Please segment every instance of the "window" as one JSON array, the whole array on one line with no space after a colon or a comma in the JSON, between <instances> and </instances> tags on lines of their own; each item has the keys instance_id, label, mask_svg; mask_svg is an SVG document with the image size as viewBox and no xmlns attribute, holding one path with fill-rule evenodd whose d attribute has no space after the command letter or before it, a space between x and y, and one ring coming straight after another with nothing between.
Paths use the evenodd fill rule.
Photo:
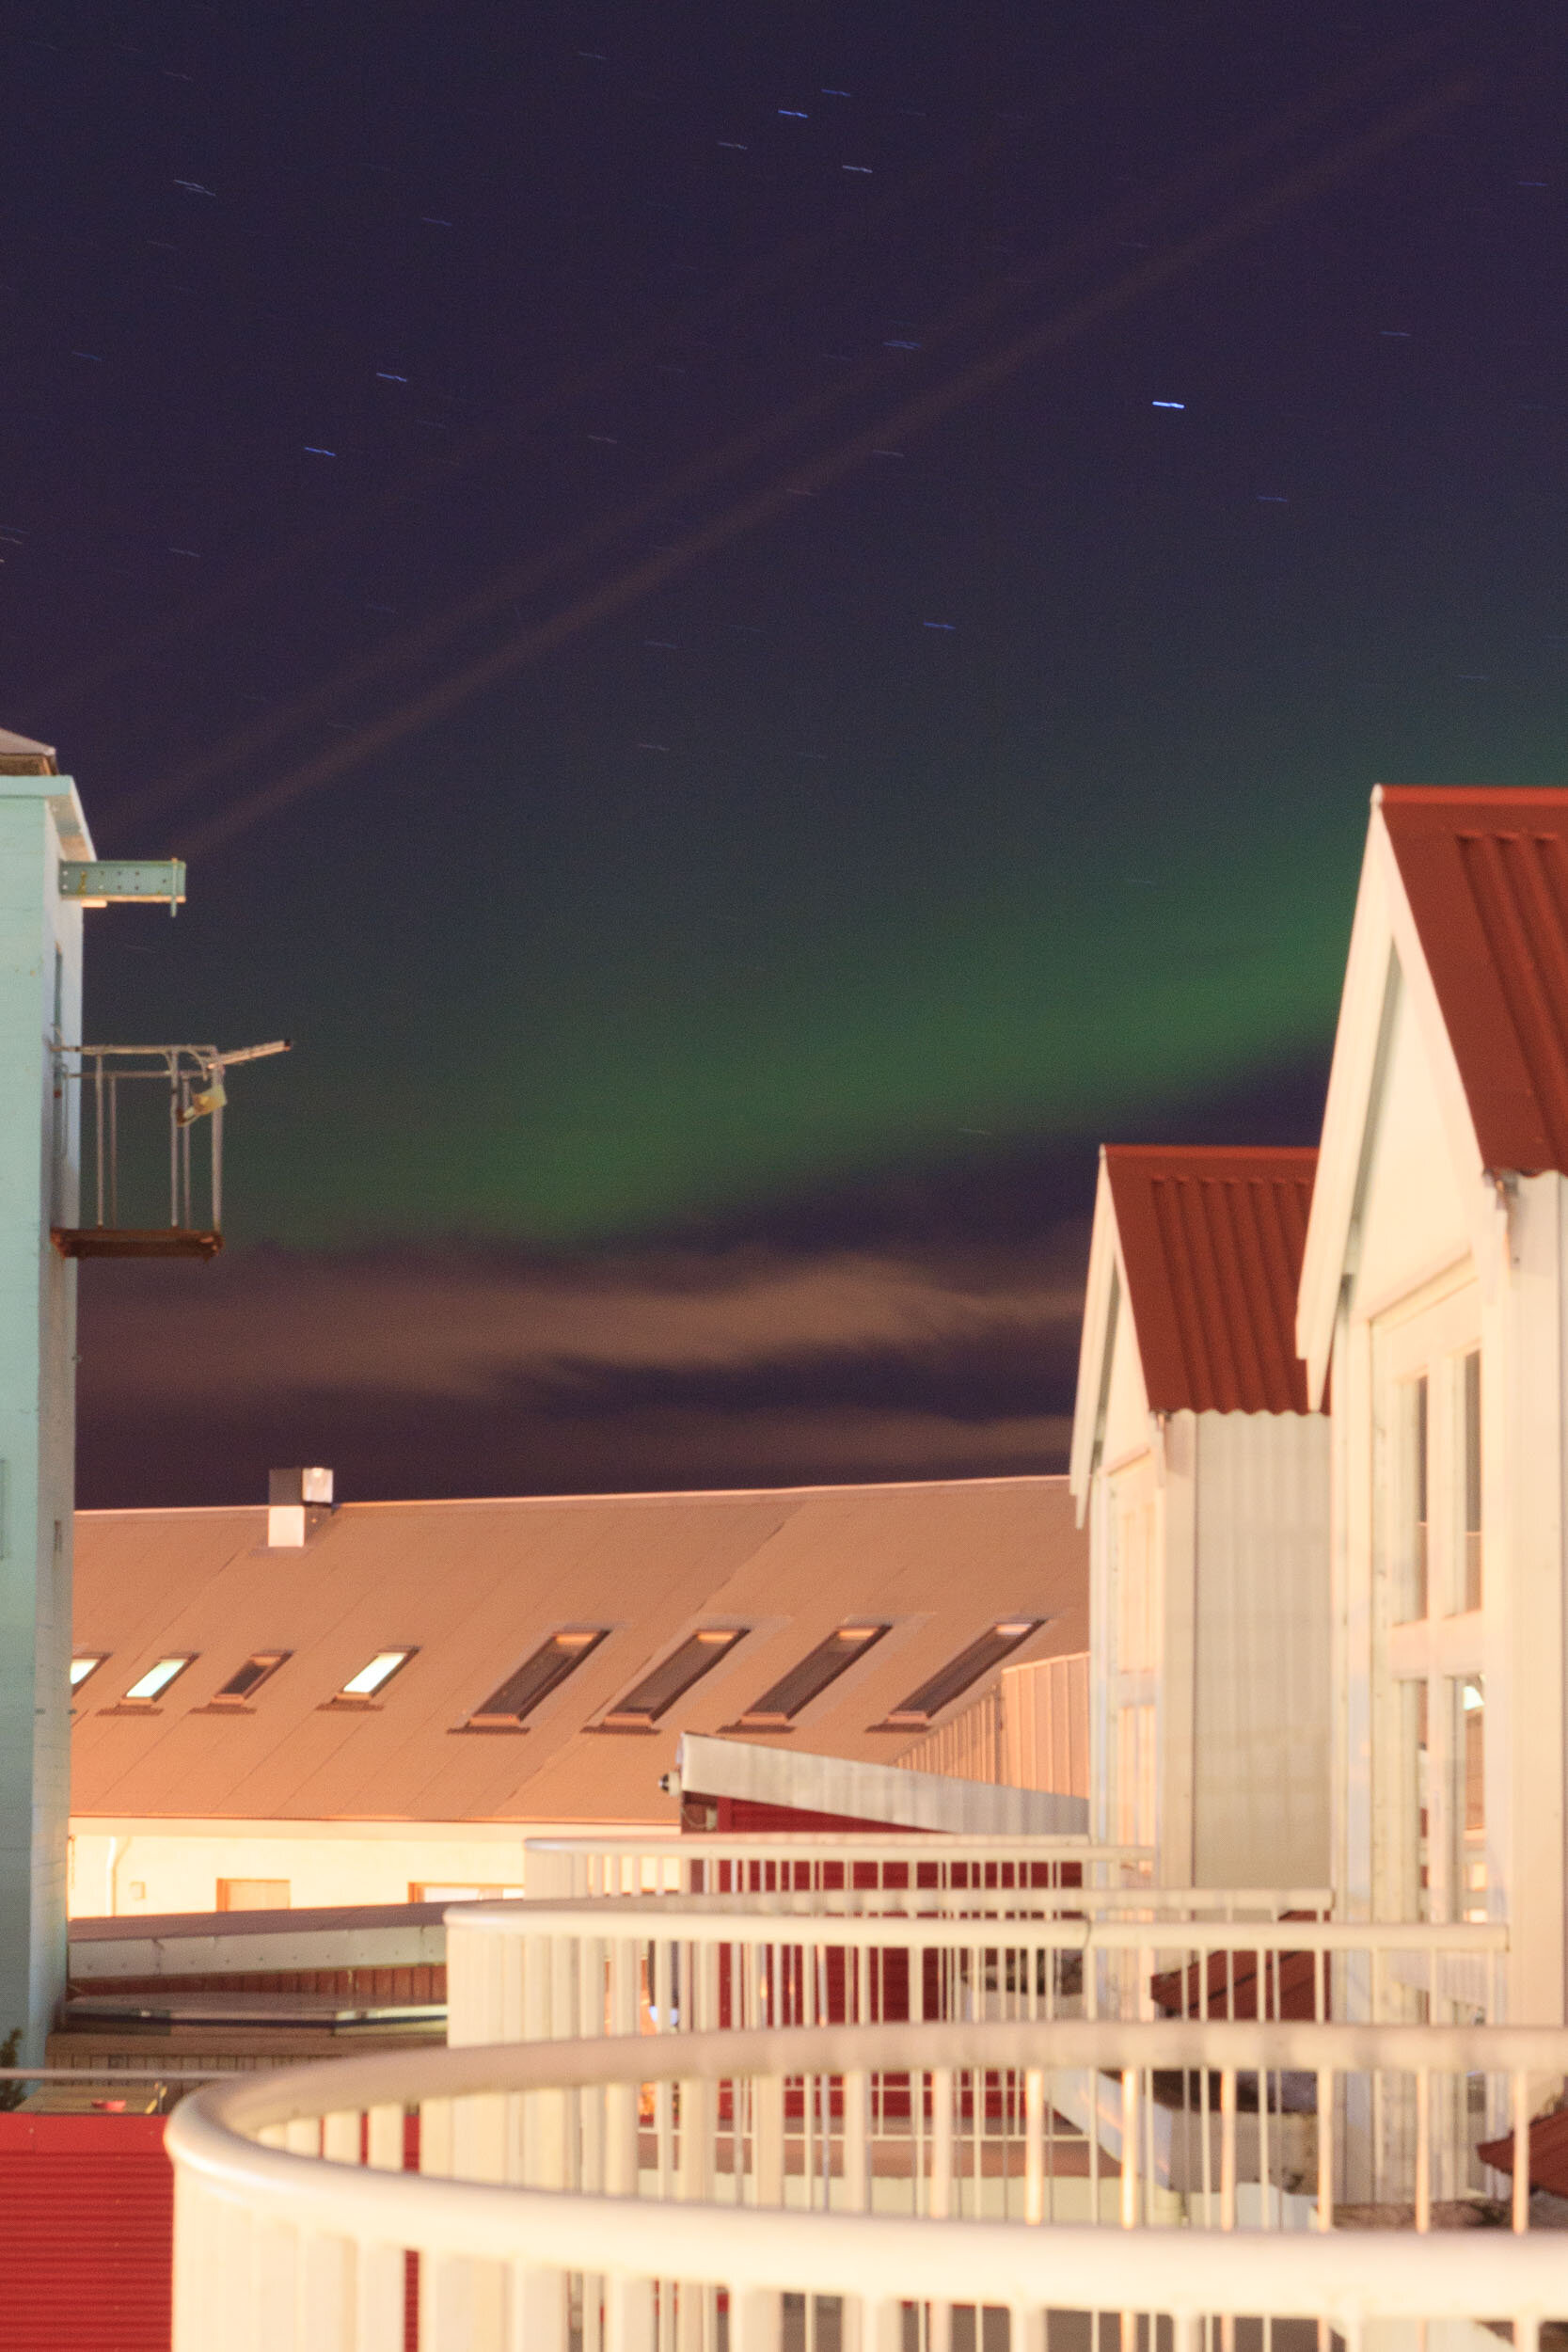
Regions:
<instances>
[{"instance_id":1,"label":"window","mask_svg":"<svg viewBox=\"0 0 1568 2352\"><path fill-rule=\"evenodd\" d=\"M415 1647L384 1649L375 1654L366 1665L345 1682L328 1705L348 1704L369 1704L417 1653Z\"/></svg>"},{"instance_id":2,"label":"window","mask_svg":"<svg viewBox=\"0 0 1568 2352\"><path fill-rule=\"evenodd\" d=\"M445 1903L521 1899L526 1891L520 1883L410 1883L408 1892L409 1903Z\"/></svg>"},{"instance_id":3,"label":"window","mask_svg":"<svg viewBox=\"0 0 1568 2352\"><path fill-rule=\"evenodd\" d=\"M785 1727L847 1668L863 1655L890 1630L886 1622L843 1625L820 1643L772 1686L738 1719L745 1727Z\"/></svg>"},{"instance_id":4,"label":"window","mask_svg":"<svg viewBox=\"0 0 1568 2352\"><path fill-rule=\"evenodd\" d=\"M214 1695L213 1705L242 1706L285 1662L292 1653L281 1650L252 1654L245 1661Z\"/></svg>"},{"instance_id":5,"label":"window","mask_svg":"<svg viewBox=\"0 0 1568 2352\"><path fill-rule=\"evenodd\" d=\"M744 1637L748 1628L699 1629L638 1683L616 1708L602 1719L601 1728L611 1730L650 1729L686 1692L716 1666Z\"/></svg>"},{"instance_id":6,"label":"window","mask_svg":"<svg viewBox=\"0 0 1568 2352\"><path fill-rule=\"evenodd\" d=\"M195 1661L195 1653L162 1657L125 1692L122 1704L148 1705L154 1703Z\"/></svg>"},{"instance_id":7,"label":"window","mask_svg":"<svg viewBox=\"0 0 1568 2352\"><path fill-rule=\"evenodd\" d=\"M1451 1781L1449 1803L1451 1887L1449 1915L1455 1921L1484 1922L1488 1915L1484 1784L1484 1684L1481 1674L1454 1677L1450 1684L1452 1701Z\"/></svg>"},{"instance_id":8,"label":"window","mask_svg":"<svg viewBox=\"0 0 1568 2352\"><path fill-rule=\"evenodd\" d=\"M107 1659L108 1653L77 1654L71 1658L70 1669L70 1689L73 1694Z\"/></svg>"},{"instance_id":9,"label":"window","mask_svg":"<svg viewBox=\"0 0 1568 2352\"><path fill-rule=\"evenodd\" d=\"M1401 1385L1399 1409L1403 1522L1397 1569L1395 1622L1410 1622L1427 1617L1429 1611L1429 1378L1425 1374Z\"/></svg>"},{"instance_id":10,"label":"window","mask_svg":"<svg viewBox=\"0 0 1568 2352\"><path fill-rule=\"evenodd\" d=\"M1464 1500L1465 1511L1461 1608L1466 1612L1481 1608L1482 1599L1481 1384L1481 1357L1478 1349L1464 1356L1462 1389Z\"/></svg>"},{"instance_id":11,"label":"window","mask_svg":"<svg viewBox=\"0 0 1568 2352\"><path fill-rule=\"evenodd\" d=\"M562 1684L607 1636L609 1628L568 1628L553 1634L515 1671L474 1713L470 1720L476 1725L519 1726Z\"/></svg>"},{"instance_id":12,"label":"window","mask_svg":"<svg viewBox=\"0 0 1568 2352\"><path fill-rule=\"evenodd\" d=\"M1424 1677L1402 1679L1397 1686L1402 1796L1399 1829L1404 1883L1401 1915L1407 1919L1428 1922L1433 1917L1432 1883L1430 1716L1428 1681Z\"/></svg>"},{"instance_id":13,"label":"window","mask_svg":"<svg viewBox=\"0 0 1568 2352\"><path fill-rule=\"evenodd\" d=\"M993 1669L1045 1623L1044 1619L1020 1618L999 1621L913 1692L878 1728L895 1729L923 1728L984 1674Z\"/></svg>"},{"instance_id":14,"label":"window","mask_svg":"<svg viewBox=\"0 0 1568 2352\"><path fill-rule=\"evenodd\" d=\"M221 1912L275 1910L291 1908L291 1883L288 1880L269 1879L219 1878L216 1882L216 1909Z\"/></svg>"}]
</instances>

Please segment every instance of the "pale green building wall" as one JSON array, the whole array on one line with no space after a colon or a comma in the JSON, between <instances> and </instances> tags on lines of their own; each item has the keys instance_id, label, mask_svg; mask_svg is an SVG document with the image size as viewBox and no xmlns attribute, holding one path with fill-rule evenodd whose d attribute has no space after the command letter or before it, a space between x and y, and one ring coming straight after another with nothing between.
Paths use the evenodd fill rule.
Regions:
<instances>
[{"instance_id":1,"label":"pale green building wall","mask_svg":"<svg viewBox=\"0 0 1568 2352\"><path fill-rule=\"evenodd\" d=\"M39 2063L65 1979L71 1608L76 1271L49 1244L51 1222L75 1223L78 1115L74 1088L56 1090L54 1043L80 1041L83 910L58 897L57 864L93 855L72 783L55 776L0 776L0 2036L21 2026L25 2062Z\"/></svg>"}]
</instances>

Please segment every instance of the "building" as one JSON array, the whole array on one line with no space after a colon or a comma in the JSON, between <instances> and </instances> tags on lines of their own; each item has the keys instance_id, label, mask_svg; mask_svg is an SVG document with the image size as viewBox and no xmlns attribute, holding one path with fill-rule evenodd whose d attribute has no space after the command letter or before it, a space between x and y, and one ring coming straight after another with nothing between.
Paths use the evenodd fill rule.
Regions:
<instances>
[{"instance_id":1,"label":"building","mask_svg":"<svg viewBox=\"0 0 1568 2352\"><path fill-rule=\"evenodd\" d=\"M994 1686L1004 1666L1085 1650L1087 1628L1086 1550L1062 1478L1012 1478L743 1492L343 1505L310 1500L300 1475L271 1507L86 1513L79 1516L72 1796L72 1912L126 1915L426 1899L517 1889L523 1836L554 1828L679 1827L675 1745L682 1732L888 1765Z\"/></svg>"},{"instance_id":2,"label":"building","mask_svg":"<svg viewBox=\"0 0 1568 2352\"><path fill-rule=\"evenodd\" d=\"M1514 2018L1557 2023L1564 2018L1565 1491L1564 1343L1568 1308L1568 792L1386 787L1374 794L1336 1045L1300 1296L1299 1339L1312 1401L1331 1397L1334 1501L1334 1878L1347 1917L1508 1920Z\"/></svg>"},{"instance_id":3,"label":"building","mask_svg":"<svg viewBox=\"0 0 1568 2352\"><path fill-rule=\"evenodd\" d=\"M1296 1291L1314 1177L1312 1151L1106 1148L1102 1151L1089 1266L1071 1454L1071 1493L1089 1532L1091 1593L1090 1699L1096 1836L1156 1848L1162 1885L1325 1884L1328 1856L1328 1422L1309 1406L1293 1332Z\"/></svg>"}]
</instances>

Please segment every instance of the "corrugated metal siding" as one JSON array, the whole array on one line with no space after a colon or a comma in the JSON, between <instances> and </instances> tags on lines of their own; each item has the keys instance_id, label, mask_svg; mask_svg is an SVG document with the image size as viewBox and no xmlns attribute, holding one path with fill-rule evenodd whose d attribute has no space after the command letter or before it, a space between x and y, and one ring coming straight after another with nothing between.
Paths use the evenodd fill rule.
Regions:
<instances>
[{"instance_id":1,"label":"corrugated metal siding","mask_svg":"<svg viewBox=\"0 0 1568 2352\"><path fill-rule=\"evenodd\" d=\"M1009 1783L1004 1766L1002 1708L999 1692L990 1690L942 1726L927 1733L895 1759L902 1769L1001 1785L1034 1785Z\"/></svg>"},{"instance_id":2,"label":"corrugated metal siding","mask_svg":"<svg viewBox=\"0 0 1568 2352\"><path fill-rule=\"evenodd\" d=\"M1568 792L1389 787L1379 793L1381 810L1435 990L1486 1166L1501 1170L1568 1172Z\"/></svg>"},{"instance_id":3,"label":"corrugated metal siding","mask_svg":"<svg viewBox=\"0 0 1568 2352\"><path fill-rule=\"evenodd\" d=\"M1086 1797L1089 1793L1089 1654L1085 1652L1004 1669L1001 1679L1005 1773L1011 1785Z\"/></svg>"},{"instance_id":4,"label":"corrugated metal siding","mask_svg":"<svg viewBox=\"0 0 1568 2352\"><path fill-rule=\"evenodd\" d=\"M1296 1300L1317 1155L1314 1151L1106 1147L1105 1160L1127 1281L1127 1296L1151 1411L1307 1412L1306 1370L1294 1351Z\"/></svg>"},{"instance_id":5,"label":"corrugated metal siding","mask_svg":"<svg viewBox=\"0 0 1568 2352\"><path fill-rule=\"evenodd\" d=\"M901 1768L1032 1790L1086 1797L1089 1792L1088 1652L1004 1668L996 1686L946 1724L922 1737L895 1759Z\"/></svg>"},{"instance_id":6,"label":"corrugated metal siding","mask_svg":"<svg viewBox=\"0 0 1568 2352\"><path fill-rule=\"evenodd\" d=\"M1203 1415L1196 1423L1196 1610L1194 1686L1194 1856L1196 1883L1210 1885L1323 1884L1328 1877L1330 1778L1329 1529L1330 1431L1324 1417Z\"/></svg>"},{"instance_id":7,"label":"corrugated metal siding","mask_svg":"<svg viewBox=\"0 0 1568 2352\"><path fill-rule=\"evenodd\" d=\"M0 2212L4 2217L4 2266L0 2280L0 2338L8 2352L166 2352L171 2340L173 2171L164 2150L162 2118L58 2115L0 2114Z\"/></svg>"}]
</instances>

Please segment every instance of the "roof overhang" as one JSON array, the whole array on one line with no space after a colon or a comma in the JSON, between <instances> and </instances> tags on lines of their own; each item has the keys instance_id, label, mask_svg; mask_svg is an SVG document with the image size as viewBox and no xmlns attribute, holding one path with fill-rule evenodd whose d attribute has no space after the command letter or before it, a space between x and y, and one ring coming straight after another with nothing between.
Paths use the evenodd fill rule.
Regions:
<instances>
[{"instance_id":1,"label":"roof overhang","mask_svg":"<svg viewBox=\"0 0 1568 2352\"><path fill-rule=\"evenodd\" d=\"M1085 1797L1031 1790L905 1770L901 1767L773 1748L745 1740L684 1733L677 1749L677 1772L683 1793L742 1799L758 1804L911 1830L970 1835L1087 1836L1088 1808Z\"/></svg>"},{"instance_id":2,"label":"roof overhang","mask_svg":"<svg viewBox=\"0 0 1568 2352\"><path fill-rule=\"evenodd\" d=\"M1296 1328L1297 1348L1307 1366L1309 1402L1318 1410L1325 1391L1340 1299L1356 1268L1362 1208L1376 1141L1378 1112L1395 1020L1404 1008L1416 1025L1433 1077L1444 1134L1463 1195L1472 1203L1472 1247L1483 1261L1497 1214L1463 1084L1383 814L1381 787L1374 789L1330 1074L1318 1168L1304 1254Z\"/></svg>"},{"instance_id":3,"label":"roof overhang","mask_svg":"<svg viewBox=\"0 0 1568 2352\"><path fill-rule=\"evenodd\" d=\"M1069 1458L1069 1484L1079 1526L1084 1523L1108 1396L1117 1324L1128 1309L1126 1283L1105 1152L1101 1146L1081 1334L1080 1357Z\"/></svg>"}]
</instances>

